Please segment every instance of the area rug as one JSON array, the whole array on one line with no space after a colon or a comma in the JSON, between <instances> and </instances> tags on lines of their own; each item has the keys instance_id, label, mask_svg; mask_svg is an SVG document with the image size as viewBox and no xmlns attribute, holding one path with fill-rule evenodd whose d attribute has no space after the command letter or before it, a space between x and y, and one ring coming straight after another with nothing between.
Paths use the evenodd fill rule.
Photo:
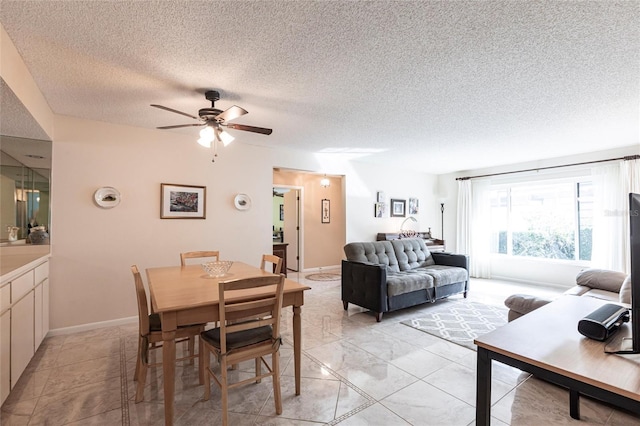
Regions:
<instances>
[{"instance_id":1,"label":"area rug","mask_svg":"<svg viewBox=\"0 0 640 426\"><path fill-rule=\"evenodd\" d=\"M463 300L464 301L442 301L440 307L437 303L429 307L425 315L419 318L403 321L403 324L471 349L476 350L473 340L477 337L499 328L507 323L507 308L488 305L482 303Z\"/></svg>"},{"instance_id":2,"label":"area rug","mask_svg":"<svg viewBox=\"0 0 640 426\"><path fill-rule=\"evenodd\" d=\"M305 278L312 281L333 281L340 280L341 278L341 274L337 273L314 273L312 274L306 275Z\"/></svg>"}]
</instances>

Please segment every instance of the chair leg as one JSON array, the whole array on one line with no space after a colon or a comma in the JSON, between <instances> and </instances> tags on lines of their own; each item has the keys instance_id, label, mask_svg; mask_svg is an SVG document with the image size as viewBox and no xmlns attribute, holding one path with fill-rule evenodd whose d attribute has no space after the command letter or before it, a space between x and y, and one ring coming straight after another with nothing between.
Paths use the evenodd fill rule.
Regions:
<instances>
[{"instance_id":1,"label":"chair leg","mask_svg":"<svg viewBox=\"0 0 640 426\"><path fill-rule=\"evenodd\" d=\"M143 348L139 356L138 362L140 367L138 374L137 386L135 398L135 403L143 402L144 396L144 390L146 382L146 378L148 366L144 359L145 355L149 356L147 355L148 348Z\"/></svg>"},{"instance_id":2,"label":"chair leg","mask_svg":"<svg viewBox=\"0 0 640 426\"><path fill-rule=\"evenodd\" d=\"M210 352L208 348L204 348L204 351L200 355L201 358L200 363L203 364L202 372L204 376L204 395L203 400L209 400L210 396L210 391L211 391L210 387L211 383L210 376L212 373L210 370ZM201 346L204 346L204 343L201 343Z\"/></svg>"},{"instance_id":3,"label":"chair leg","mask_svg":"<svg viewBox=\"0 0 640 426\"><path fill-rule=\"evenodd\" d=\"M188 341L188 350L189 356L193 356L195 354L194 349L195 351L195 336L191 336ZM189 360L189 365L194 365L194 360L195 359L191 358Z\"/></svg>"},{"instance_id":4,"label":"chair leg","mask_svg":"<svg viewBox=\"0 0 640 426\"><path fill-rule=\"evenodd\" d=\"M261 357L257 357L255 360L255 374L257 378L261 373ZM257 379L256 382L257 383L261 383L261 379Z\"/></svg>"},{"instance_id":5,"label":"chair leg","mask_svg":"<svg viewBox=\"0 0 640 426\"><path fill-rule=\"evenodd\" d=\"M282 405L281 392L280 379L279 356L279 352L273 352L272 355L272 365L273 375L272 377L273 381L274 399L276 411L278 415L282 414Z\"/></svg>"},{"instance_id":6,"label":"chair leg","mask_svg":"<svg viewBox=\"0 0 640 426\"><path fill-rule=\"evenodd\" d=\"M223 426L228 426L228 388L227 365L226 359L223 355L220 360L221 374L221 394L222 410L222 414Z\"/></svg>"},{"instance_id":7,"label":"chair leg","mask_svg":"<svg viewBox=\"0 0 640 426\"><path fill-rule=\"evenodd\" d=\"M140 335L138 341L138 346L136 362L135 370L133 379L134 381L138 381L138 377L140 368L140 364L142 357L142 349L144 342L144 340Z\"/></svg>"},{"instance_id":8,"label":"chair leg","mask_svg":"<svg viewBox=\"0 0 640 426\"><path fill-rule=\"evenodd\" d=\"M199 338L199 346L198 344L199 349L198 358L199 364L198 368L199 374L199 384L204 384L204 378L207 373L205 369L207 364L205 364L205 359L204 352L205 352L203 339Z\"/></svg>"}]
</instances>

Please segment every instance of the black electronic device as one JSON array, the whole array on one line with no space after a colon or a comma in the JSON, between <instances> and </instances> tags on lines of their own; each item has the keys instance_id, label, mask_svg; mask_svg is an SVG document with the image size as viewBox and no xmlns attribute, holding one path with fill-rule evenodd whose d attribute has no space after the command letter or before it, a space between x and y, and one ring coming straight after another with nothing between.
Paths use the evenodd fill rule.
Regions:
<instances>
[{"instance_id":1,"label":"black electronic device","mask_svg":"<svg viewBox=\"0 0 640 426\"><path fill-rule=\"evenodd\" d=\"M619 305L611 304L605 304L579 321L578 326L578 331L583 335L589 338L601 341L605 340L615 333L624 322L628 322L630 318L629 309Z\"/></svg>"}]
</instances>

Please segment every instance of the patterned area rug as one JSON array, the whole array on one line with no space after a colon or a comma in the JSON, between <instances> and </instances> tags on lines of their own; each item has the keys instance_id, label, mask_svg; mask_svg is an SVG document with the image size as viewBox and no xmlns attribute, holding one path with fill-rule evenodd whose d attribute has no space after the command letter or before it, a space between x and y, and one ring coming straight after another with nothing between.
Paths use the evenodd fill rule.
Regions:
<instances>
[{"instance_id":1,"label":"patterned area rug","mask_svg":"<svg viewBox=\"0 0 640 426\"><path fill-rule=\"evenodd\" d=\"M341 274L337 273L314 273L312 274L306 275L305 278L312 281L333 281L340 280L341 278Z\"/></svg>"},{"instance_id":2,"label":"patterned area rug","mask_svg":"<svg viewBox=\"0 0 640 426\"><path fill-rule=\"evenodd\" d=\"M507 308L498 307L464 300L462 301L448 301L441 306L436 305L423 317L401 322L403 324L471 349L476 350L473 340L477 337L499 328L507 323Z\"/></svg>"}]
</instances>

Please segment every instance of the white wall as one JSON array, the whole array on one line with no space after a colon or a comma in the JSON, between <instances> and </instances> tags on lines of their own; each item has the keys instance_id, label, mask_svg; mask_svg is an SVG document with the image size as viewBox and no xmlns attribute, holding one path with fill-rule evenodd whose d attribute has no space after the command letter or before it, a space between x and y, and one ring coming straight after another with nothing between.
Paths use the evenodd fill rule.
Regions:
<instances>
[{"instance_id":1,"label":"white wall","mask_svg":"<svg viewBox=\"0 0 640 426\"><path fill-rule=\"evenodd\" d=\"M438 187L440 192L448 194L450 208L445 208L445 228L447 236L447 249L455 251L457 202L457 177L473 176L539 168L609 159L640 154L640 146L631 146L624 148L605 150L586 154L525 163L513 164L505 166L473 170L438 176ZM528 259L508 258L504 256L494 255L491 261L491 273L493 278L500 278L536 284L541 284L562 287L569 287L575 284L575 277L579 271L590 265L586 262L569 262Z\"/></svg>"},{"instance_id":2,"label":"white wall","mask_svg":"<svg viewBox=\"0 0 640 426\"><path fill-rule=\"evenodd\" d=\"M55 329L128 317L136 315L135 295L129 266L136 263L142 270L152 266L178 265L180 251L210 249L221 250L221 257L257 264L262 253L270 253L272 246L272 173L274 167L292 168L345 176L345 185L349 240L374 240L376 232L397 231L402 218L375 219L372 213L376 190L382 190L395 198L419 197L421 209L418 219L426 226L431 226L433 213L428 209L435 178L429 175L381 168L365 164L342 162L332 158L234 143L220 150L218 161L212 164L210 151L195 144L194 135L116 125L56 115L54 130L52 181L51 272L51 327ZM207 186L206 220L160 219L160 183L185 184ZM112 209L98 208L93 201L94 191L103 186L113 186L123 194L121 204ZM247 193L253 200L249 211L237 211L232 204L236 193Z\"/></svg>"}]
</instances>

